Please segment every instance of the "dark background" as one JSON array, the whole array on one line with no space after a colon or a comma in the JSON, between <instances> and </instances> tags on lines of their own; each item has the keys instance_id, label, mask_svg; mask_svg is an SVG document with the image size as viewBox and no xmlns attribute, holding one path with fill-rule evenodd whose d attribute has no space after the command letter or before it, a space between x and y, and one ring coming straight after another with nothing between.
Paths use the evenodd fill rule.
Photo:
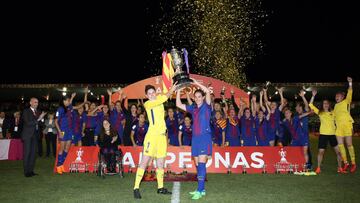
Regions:
<instances>
[{"instance_id":1,"label":"dark background","mask_svg":"<svg viewBox=\"0 0 360 203\"><path fill-rule=\"evenodd\" d=\"M146 33L157 20L166 11L160 9L160 4L166 1L146 0L128 5L123 2L119 5L92 5L88 8L82 5L70 6L63 8L54 7L40 8L24 8L12 7L3 19L2 56L2 63L0 80L2 84L7 83L131 83L149 77L153 73L150 69L162 67L146 67L146 60L160 60L161 52L158 59L149 58L150 47L154 47L152 40ZM266 81L283 82L345 82L347 74L353 76L355 80L359 81L359 47L358 38L360 34L358 30L359 24L355 3L350 1L340 1L336 2L303 0L299 1L277 0L279 1L263 1L264 7L268 14L267 23L261 33L261 37L265 45L263 52L250 64L246 68L248 82L262 82Z\"/></svg>"}]
</instances>

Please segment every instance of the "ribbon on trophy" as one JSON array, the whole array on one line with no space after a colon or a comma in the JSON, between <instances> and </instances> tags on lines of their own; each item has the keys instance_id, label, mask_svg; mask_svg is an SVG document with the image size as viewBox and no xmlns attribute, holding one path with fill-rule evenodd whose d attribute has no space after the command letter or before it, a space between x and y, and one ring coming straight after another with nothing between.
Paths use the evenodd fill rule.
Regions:
<instances>
[{"instance_id":1,"label":"ribbon on trophy","mask_svg":"<svg viewBox=\"0 0 360 203\"><path fill-rule=\"evenodd\" d=\"M186 49L184 47L183 49L184 53L184 57L187 70L188 75L189 73L189 66L188 57L188 53Z\"/></svg>"}]
</instances>

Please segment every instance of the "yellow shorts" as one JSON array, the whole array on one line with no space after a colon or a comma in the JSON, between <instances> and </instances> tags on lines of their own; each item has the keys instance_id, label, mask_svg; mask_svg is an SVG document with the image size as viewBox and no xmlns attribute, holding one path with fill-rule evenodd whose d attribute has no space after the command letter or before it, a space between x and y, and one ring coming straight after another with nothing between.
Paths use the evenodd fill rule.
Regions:
<instances>
[{"instance_id":1,"label":"yellow shorts","mask_svg":"<svg viewBox=\"0 0 360 203\"><path fill-rule=\"evenodd\" d=\"M143 155L149 156L155 158L165 158L167 154L167 141L165 133L158 135L146 134L145 139L143 145Z\"/></svg>"},{"instance_id":2,"label":"yellow shorts","mask_svg":"<svg viewBox=\"0 0 360 203\"><path fill-rule=\"evenodd\" d=\"M336 128L335 135L338 136L344 137L347 136L352 136L353 134L353 127L352 123L341 123L336 126Z\"/></svg>"}]
</instances>

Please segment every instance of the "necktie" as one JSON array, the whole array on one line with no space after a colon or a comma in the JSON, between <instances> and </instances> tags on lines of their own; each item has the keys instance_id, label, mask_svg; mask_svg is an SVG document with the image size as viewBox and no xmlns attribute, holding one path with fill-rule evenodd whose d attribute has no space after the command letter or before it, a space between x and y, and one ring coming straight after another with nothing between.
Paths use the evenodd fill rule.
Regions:
<instances>
[{"instance_id":1,"label":"necktie","mask_svg":"<svg viewBox=\"0 0 360 203\"><path fill-rule=\"evenodd\" d=\"M34 108L33 113L36 118L36 110ZM36 125L36 130L40 129L39 128L37 122Z\"/></svg>"}]
</instances>

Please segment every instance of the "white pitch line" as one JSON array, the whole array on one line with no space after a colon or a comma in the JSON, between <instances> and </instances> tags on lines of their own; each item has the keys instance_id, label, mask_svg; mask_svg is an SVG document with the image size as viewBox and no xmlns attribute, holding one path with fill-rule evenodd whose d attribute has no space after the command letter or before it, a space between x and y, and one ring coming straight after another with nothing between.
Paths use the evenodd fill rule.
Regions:
<instances>
[{"instance_id":1,"label":"white pitch line","mask_svg":"<svg viewBox=\"0 0 360 203\"><path fill-rule=\"evenodd\" d=\"M180 182L175 182L173 183L172 194L171 199L171 203L179 203L180 201L180 186L181 186Z\"/></svg>"}]
</instances>

